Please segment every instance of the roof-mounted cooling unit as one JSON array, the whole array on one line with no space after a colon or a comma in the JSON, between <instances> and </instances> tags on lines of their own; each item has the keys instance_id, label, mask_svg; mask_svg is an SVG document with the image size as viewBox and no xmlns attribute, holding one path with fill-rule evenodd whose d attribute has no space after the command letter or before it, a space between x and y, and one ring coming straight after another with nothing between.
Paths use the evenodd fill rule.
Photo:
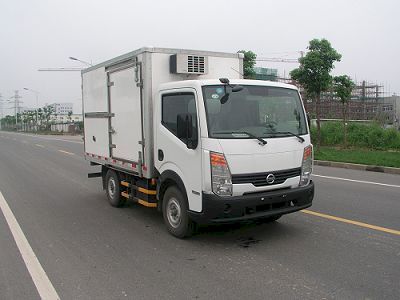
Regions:
<instances>
[{"instance_id":1,"label":"roof-mounted cooling unit","mask_svg":"<svg viewBox=\"0 0 400 300\"><path fill-rule=\"evenodd\" d=\"M170 72L174 74L195 74L200 75L208 73L208 57L206 56L193 55L183 54L176 54L170 56Z\"/></svg>"}]
</instances>

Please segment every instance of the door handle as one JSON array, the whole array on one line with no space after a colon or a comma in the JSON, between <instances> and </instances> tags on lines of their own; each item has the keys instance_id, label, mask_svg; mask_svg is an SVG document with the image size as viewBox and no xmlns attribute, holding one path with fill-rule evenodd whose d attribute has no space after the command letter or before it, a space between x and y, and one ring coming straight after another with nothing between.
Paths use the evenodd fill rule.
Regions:
<instances>
[{"instance_id":1,"label":"door handle","mask_svg":"<svg viewBox=\"0 0 400 300\"><path fill-rule=\"evenodd\" d=\"M164 157L164 152L160 149L158 149L158 159L159 161L163 161Z\"/></svg>"}]
</instances>

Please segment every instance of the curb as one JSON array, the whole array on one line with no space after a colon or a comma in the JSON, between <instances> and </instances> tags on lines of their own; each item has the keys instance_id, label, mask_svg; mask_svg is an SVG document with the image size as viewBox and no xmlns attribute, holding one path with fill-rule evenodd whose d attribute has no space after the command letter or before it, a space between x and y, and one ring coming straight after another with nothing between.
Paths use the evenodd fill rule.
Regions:
<instances>
[{"instance_id":1,"label":"curb","mask_svg":"<svg viewBox=\"0 0 400 300\"><path fill-rule=\"evenodd\" d=\"M336 162L330 161L314 160L314 165L323 166L342 168L366 171L378 172L383 173L395 174L400 175L400 168L387 167L370 165L366 165L350 163Z\"/></svg>"}]
</instances>

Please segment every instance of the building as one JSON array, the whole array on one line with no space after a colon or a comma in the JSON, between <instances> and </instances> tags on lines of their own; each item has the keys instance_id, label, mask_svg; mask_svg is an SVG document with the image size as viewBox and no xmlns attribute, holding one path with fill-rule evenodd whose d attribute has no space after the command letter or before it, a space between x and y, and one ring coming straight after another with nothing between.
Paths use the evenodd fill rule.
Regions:
<instances>
[{"instance_id":1,"label":"building","mask_svg":"<svg viewBox=\"0 0 400 300\"><path fill-rule=\"evenodd\" d=\"M382 124L396 126L399 119L399 109L397 104L396 106L396 96L388 97L384 97L384 93L383 86L375 84L369 84L364 81L361 83L356 85L352 93L351 99L348 104L347 117L350 120L365 121L376 121ZM343 106L339 98L331 91L321 94L320 113L321 119L341 119L343 116ZM307 98L302 88L300 89L306 110L314 119L316 114L316 103L312 100Z\"/></svg>"},{"instance_id":2,"label":"building","mask_svg":"<svg viewBox=\"0 0 400 300\"><path fill-rule=\"evenodd\" d=\"M82 114L73 114L69 115L61 114L53 114L51 117L51 119L52 123L57 124L74 123L83 121L83 118Z\"/></svg>"},{"instance_id":3,"label":"building","mask_svg":"<svg viewBox=\"0 0 400 300\"><path fill-rule=\"evenodd\" d=\"M59 115L68 115L68 113L72 113L73 111L73 103L55 103L48 105L52 107L53 107L54 113L54 114Z\"/></svg>"},{"instance_id":4,"label":"building","mask_svg":"<svg viewBox=\"0 0 400 300\"><path fill-rule=\"evenodd\" d=\"M256 80L260 80L277 81L278 75L278 71L279 70L275 69L260 67L254 67L253 69L255 72L255 78Z\"/></svg>"},{"instance_id":5,"label":"building","mask_svg":"<svg viewBox=\"0 0 400 300\"><path fill-rule=\"evenodd\" d=\"M398 129L400 129L400 96L393 94L393 95L389 97L385 97L385 99L386 99L392 103L393 103L395 112L395 123Z\"/></svg>"}]
</instances>

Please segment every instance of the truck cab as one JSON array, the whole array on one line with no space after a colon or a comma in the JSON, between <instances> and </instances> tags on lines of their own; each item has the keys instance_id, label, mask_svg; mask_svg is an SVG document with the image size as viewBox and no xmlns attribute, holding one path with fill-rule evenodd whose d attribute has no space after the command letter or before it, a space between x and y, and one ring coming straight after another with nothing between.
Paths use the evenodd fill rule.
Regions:
<instances>
[{"instance_id":1,"label":"truck cab","mask_svg":"<svg viewBox=\"0 0 400 300\"><path fill-rule=\"evenodd\" d=\"M166 189L160 191L159 196L163 201L163 209L167 225L171 226L170 231L179 231L179 227L183 222L186 230L191 227L186 223L194 222L198 224L223 223L236 222L260 218L271 220L276 219L285 214L311 206L314 193L314 185L311 179L313 152L305 113L299 93L295 86L274 82L247 80L230 80L225 78L214 80L191 80L162 84L154 97L154 124L155 134L154 147L155 167L160 175L160 186L164 180L178 181L179 192L164 198Z\"/></svg>"}]
</instances>

